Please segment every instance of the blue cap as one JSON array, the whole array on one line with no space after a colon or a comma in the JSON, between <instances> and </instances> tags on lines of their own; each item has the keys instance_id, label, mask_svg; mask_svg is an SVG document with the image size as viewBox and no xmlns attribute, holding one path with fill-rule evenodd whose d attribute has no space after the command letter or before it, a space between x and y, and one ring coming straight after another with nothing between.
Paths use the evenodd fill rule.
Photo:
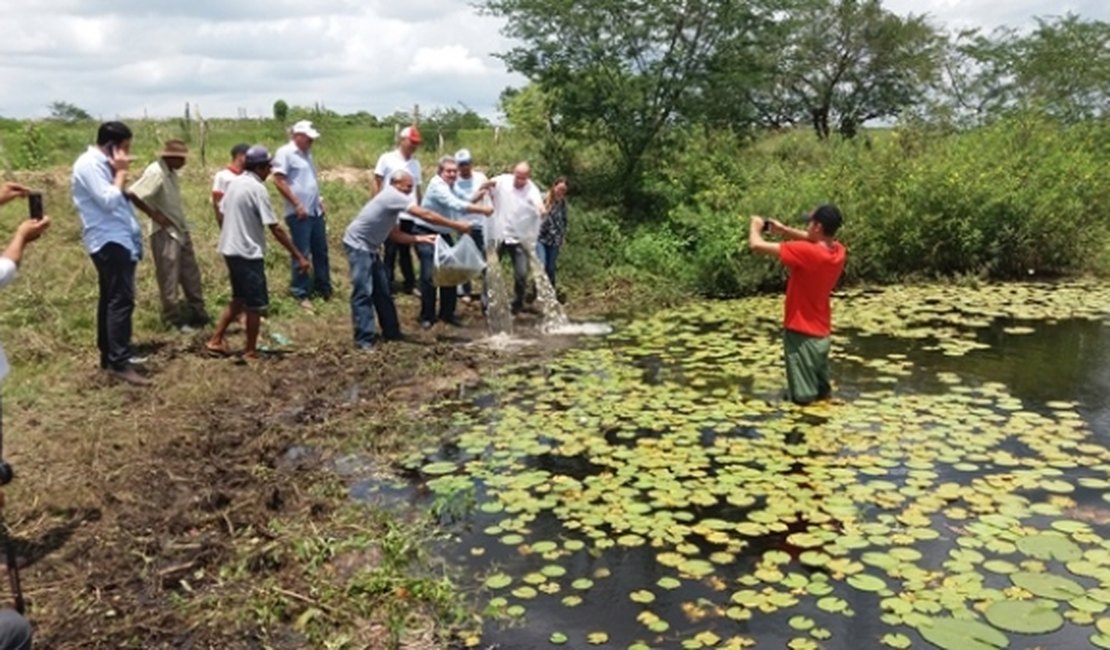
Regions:
<instances>
[{"instance_id":1,"label":"blue cap","mask_svg":"<svg viewBox=\"0 0 1110 650\"><path fill-rule=\"evenodd\" d=\"M269 152L263 145L252 145L246 152L245 164L252 165L268 163L272 160Z\"/></svg>"},{"instance_id":2,"label":"blue cap","mask_svg":"<svg viewBox=\"0 0 1110 650\"><path fill-rule=\"evenodd\" d=\"M456 152L454 156L456 163L461 164L472 164L472 156L469 150L464 148Z\"/></svg>"}]
</instances>

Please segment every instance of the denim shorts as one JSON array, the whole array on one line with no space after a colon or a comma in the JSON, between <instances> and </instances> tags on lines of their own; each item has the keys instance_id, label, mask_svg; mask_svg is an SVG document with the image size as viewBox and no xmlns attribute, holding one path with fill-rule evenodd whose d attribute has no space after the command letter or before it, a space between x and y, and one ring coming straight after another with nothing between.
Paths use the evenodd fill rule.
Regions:
<instances>
[{"instance_id":1,"label":"denim shorts","mask_svg":"<svg viewBox=\"0 0 1110 650\"><path fill-rule=\"evenodd\" d=\"M225 260L228 267L232 291L232 298L243 303L246 309L253 311L264 312L268 307L268 290L266 282L264 259L250 259L233 256L225 256Z\"/></svg>"}]
</instances>

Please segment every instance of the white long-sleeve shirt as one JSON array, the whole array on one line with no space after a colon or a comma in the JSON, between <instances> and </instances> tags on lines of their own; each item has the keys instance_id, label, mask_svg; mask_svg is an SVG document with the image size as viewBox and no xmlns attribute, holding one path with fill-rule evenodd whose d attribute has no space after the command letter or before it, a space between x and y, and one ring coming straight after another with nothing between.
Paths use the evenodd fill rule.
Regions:
<instances>
[{"instance_id":1,"label":"white long-sleeve shirt","mask_svg":"<svg viewBox=\"0 0 1110 650\"><path fill-rule=\"evenodd\" d=\"M0 257L0 288L8 285L17 277L17 266L12 260L6 257ZM10 367L2 346L0 344L0 382L10 373Z\"/></svg>"}]
</instances>

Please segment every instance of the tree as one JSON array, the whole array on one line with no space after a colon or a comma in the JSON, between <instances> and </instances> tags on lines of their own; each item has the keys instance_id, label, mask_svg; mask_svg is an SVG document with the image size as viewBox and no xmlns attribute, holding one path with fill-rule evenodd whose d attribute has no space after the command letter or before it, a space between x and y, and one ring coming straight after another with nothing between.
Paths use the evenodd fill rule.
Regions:
<instances>
[{"instance_id":1,"label":"tree","mask_svg":"<svg viewBox=\"0 0 1110 650\"><path fill-rule=\"evenodd\" d=\"M938 69L943 51L943 41L922 16L901 17L884 9L878 0L805 0L785 15L779 32L783 40L774 50L779 62L748 95L761 113L775 121L800 122L809 120L819 138L828 138L833 125L846 137L852 137L867 120L896 117L904 110L923 101Z\"/></svg>"},{"instance_id":2,"label":"tree","mask_svg":"<svg viewBox=\"0 0 1110 650\"><path fill-rule=\"evenodd\" d=\"M1083 19L1071 14L1050 19L1038 18L1036 28L1027 33L1004 27L987 34L974 30L960 32L950 37L944 64L943 84L934 112L943 111L958 124L977 125L1019 109L1035 108L1068 123L1105 116L1110 102L1110 23Z\"/></svg>"},{"instance_id":3,"label":"tree","mask_svg":"<svg viewBox=\"0 0 1110 650\"><path fill-rule=\"evenodd\" d=\"M465 105L460 103L461 109L452 107L439 107L433 110L425 119L423 123L429 130L447 133L455 133L461 130L469 130L489 128L490 122Z\"/></svg>"},{"instance_id":4,"label":"tree","mask_svg":"<svg viewBox=\"0 0 1110 650\"><path fill-rule=\"evenodd\" d=\"M288 118L289 112L289 105L282 99L277 99L273 105L273 118L280 123L285 124Z\"/></svg>"},{"instance_id":5,"label":"tree","mask_svg":"<svg viewBox=\"0 0 1110 650\"><path fill-rule=\"evenodd\" d=\"M773 11L780 0L758 0L743 3L735 0L639 0L633 3L616 0L484 0L483 11L506 19L504 34L522 44L500 55L510 69L525 76L543 92L566 137L604 138L614 144L620 156L618 178L627 204L635 201L644 159L668 124L684 119L706 91L706 80L718 50L761 24Z\"/></svg>"},{"instance_id":6,"label":"tree","mask_svg":"<svg viewBox=\"0 0 1110 650\"><path fill-rule=\"evenodd\" d=\"M85 110L71 103L59 100L55 101L48 105L50 112L50 119L71 123L80 121L91 120L92 116Z\"/></svg>"}]
</instances>

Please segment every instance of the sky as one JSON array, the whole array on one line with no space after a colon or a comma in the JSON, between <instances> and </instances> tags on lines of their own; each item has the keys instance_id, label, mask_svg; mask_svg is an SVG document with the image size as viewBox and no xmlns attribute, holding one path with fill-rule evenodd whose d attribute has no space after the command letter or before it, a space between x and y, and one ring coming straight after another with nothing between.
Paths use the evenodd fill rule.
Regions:
<instances>
[{"instance_id":1,"label":"sky","mask_svg":"<svg viewBox=\"0 0 1110 650\"><path fill-rule=\"evenodd\" d=\"M508 72L494 54L512 45L500 33L500 20L478 14L469 0L0 0L0 15L4 16L0 39L0 116L23 118L47 117L47 105L56 100L71 102L100 118L182 115L186 101L198 107L205 117L234 117L243 109L251 116L269 115L279 97L291 105L322 104L343 114L364 110L382 116L420 104L422 110L463 105L496 120L498 95L507 86L523 86L524 79ZM1091 19L1110 20L1110 3L1105 0L883 0L895 13L927 13L936 24L952 27L1029 27L1034 16L1058 15L1070 11Z\"/></svg>"}]
</instances>

